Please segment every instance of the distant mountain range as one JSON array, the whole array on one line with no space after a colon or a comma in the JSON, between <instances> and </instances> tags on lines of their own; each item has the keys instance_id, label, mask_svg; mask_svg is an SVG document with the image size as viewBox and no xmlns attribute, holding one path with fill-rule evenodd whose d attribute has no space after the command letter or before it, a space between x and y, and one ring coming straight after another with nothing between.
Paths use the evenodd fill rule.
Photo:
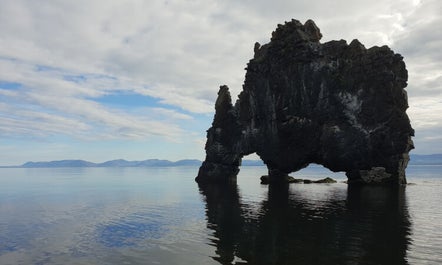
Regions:
<instances>
[{"instance_id":1,"label":"distant mountain range","mask_svg":"<svg viewBox=\"0 0 442 265\"><path fill-rule=\"evenodd\" d=\"M409 164L412 165L442 165L442 154L421 155L417 155L413 154L409 157L411 158Z\"/></svg>"},{"instance_id":2,"label":"distant mountain range","mask_svg":"<svg viewBox=\"0 0 442 265\"><path fill-rule=\"evenodd\" d=\"M95 163L83 160L62 160L43 162L27 162L21 165L17 166L2 166L2 168L51 168L74 167L168 167L191 166L201 166L202 161L195 159L186 159L173 162L174 161L155 159L151 159L140 161L128 161L123 159L114 160L108 161L101 163ZM242 165L245 166L259 166L264 165L262 161L256 160L243 160Z\"/></svg>"},{"instance_id":3,"label":"distant mountain range","mask_svg":"<svg viewBox=\"0 0 442 265\"><path fill-rule=\"evenodd\" d=\"M201 161L197 160L193 160L187 159L174 162L167 160L151 159L140 161L130 161L119 159L115 160L108 161L101 163L95 163L87 161L81 160L66 160L43 162L29 162L17 167L24 168L41 168L46 167L50 168L65 167L168 167L187 166L200 165Z\"/></svg>"},{"instance_id":4,"label":"distant mountain range","mask_svg":"<svg viewBox=\"0 0 442 265\"><path fill-rule=\"evenodd\" d=\"M104 163L95 163L83 160L63 160L44 162L27 162L22 165L16 166L2 166L4 169L5 167L12 168L50 168L73 167L167 167L190 166L201 166L202 161L195 159L186 159L173 162L174 161L155 159L151 159L140 161L129 161L121 159L102 162ZM432 155L411 155L410 165L442 165L442 154L434 154ZM242 160L242 166L264 166L263 162L259 160Z\"/></svg>"}]
</instances>

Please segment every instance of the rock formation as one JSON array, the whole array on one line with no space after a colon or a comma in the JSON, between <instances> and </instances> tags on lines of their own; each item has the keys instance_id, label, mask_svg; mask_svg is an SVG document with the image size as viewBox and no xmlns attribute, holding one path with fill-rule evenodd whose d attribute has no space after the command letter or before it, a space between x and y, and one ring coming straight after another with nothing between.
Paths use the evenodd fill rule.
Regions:
<instances>
[{"instance_id":1,"label":"rock formation","mask_svg":"<svg viewBox=\"0 0 442 265\"><path fill-rule=\"evenodd\" d=\"M288 174L299 170L313 163L320 164L334 172L345 171L350 183L385 183L406 184L405 169L409 160L409 151L414 148L411 138L414 134L406 111L408 107L406 90L407 72L402 56L385 46L366 49L357 39L349 44L344 40L319 43L322 35L313 21L309 20L303 25L296 19L279 26L272 34L271 41L266 45L255 44L255 54L248 64L243 90L233 106L228 86L220 86L215 107L216 111L212 125L207 132L206 157L196 178L197 182L235 182L242 157L255 152L268 167L270 183L286 181Z\"/></svg>"}]
</instances>

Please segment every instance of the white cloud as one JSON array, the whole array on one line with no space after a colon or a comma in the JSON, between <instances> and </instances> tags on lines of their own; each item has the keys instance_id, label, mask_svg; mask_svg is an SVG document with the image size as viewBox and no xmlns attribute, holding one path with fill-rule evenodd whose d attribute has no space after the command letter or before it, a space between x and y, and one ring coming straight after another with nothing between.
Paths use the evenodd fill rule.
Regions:
<instances>
[{"instance_id":1,"label":"white cloud","mask_svg":"<svg viewBox=\"0 0 442 265\"><path fill-rule=\"evenodd\" d=\"M176 110L161 108L151 108L146 111L152 111L154 114L159 116L163 119L182 120L191 120L193 119L192 116L175 111Z\"/></svg>"},{"instance_id":2,"label":"white cloud","mask_svg":"<svg viewBox=\"0 0 442 265\"><path fill-rule=\"evenodd\" d=\"M442 126L442 120L440 119L440 115L442 112L442 99L435 97L421 97L416 100L410 102L409 116L412 118L413 125L416 130L421 130L430 129L436 126Z\"/></svg>"},{"instance_id":3,"label":"white cloud","mask_svg":"<svg viewBox=\"0 0 442 265\"><path fill-rule=\"evenodd\" d=\"M24 87L17 90L2 90L1 94L5 100L0 105L2 112L0 123L0 133L8 135L18 134L40 136L48 134L63 134L87 139L120 138L141 138L158 135L173 139L177 138L184 132L176 124L158 119L152 116L145 115L141 112L137 113L130 113L103 106L91 99L118 90L119 82L105 76L84 76L81 82L66 81L66 73L58 69L38 70L26 63L7 60L0 60L1 69L12 69L16 70L15 74L9 76L9 81L21 83ZM0 75L3 79L7 78L7 71L2 71ZM188 116L175 114L176 117L192 119Z\"/></svg>"},{"instance_id":4,"label":"white cloud","mask_svg":"<svg viewBox=\"0 0 442 265\"><path fill-rule=\"evenodd\" d=\"M18 0L0 2L0 80L22 84L20 90L0 90L0 101L3 110L0 123L1 133L23 129L36 134L61 133L83 137L107 137L140 138L163 134L167 139L176 139L185 132L176 121L190 119L193 113L211 113L219 85L228 84L234 96L241 91L247 62L253 55L254 41L269 42L271 32L277 24L293 18L303 21L310 18L314 19L324 35L323 40L342 39L350 40L357 38L368 47L387 44L404 56L410 76L409 87L410 115L419 135L441 123L442 118L434 115L442 103L436 100L428 106L428 97L442 99L441 74L441 2L436 0L362 1L299 1L222 1L210 0L174 1L144 0L118 1L44 1ZM115 109L91 100L117 91L125 91L153 97L160 102L174 107L171 109L151 109L152 115ZM439 152L442 152L442 144L437 144ZM41 120L41 126L36 122L31 119Z\"/></svg>"},{"instance_id":5,"label":"white cloud","mask_svg":"<svg viewBox=\"0 0 442 265\"><path fill-rule=\"evenodd\" d=\"M415 1L413 9L409 10L404 16L401 22L401 26L402 30L398 31L393 34L394 42L392 46L395 51L402 54L407 65L409 75L408 86L409 103L410 107L408 111L412 124L416 131L416 136L414 140L416 148L416 153L442 153L442 142L439 137L442 126L442 117L440 114L442 110L442 53L439 51L442 46L442 18L441 14L442 8L440 1L430 0L425 1Z\"/></svg>"}]
</instances>

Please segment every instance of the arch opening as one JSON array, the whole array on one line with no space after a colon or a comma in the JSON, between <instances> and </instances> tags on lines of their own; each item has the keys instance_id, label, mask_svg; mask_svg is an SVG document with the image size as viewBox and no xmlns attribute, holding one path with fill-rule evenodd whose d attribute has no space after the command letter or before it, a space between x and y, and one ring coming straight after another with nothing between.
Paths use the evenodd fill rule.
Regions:
<instances>
[{"instance_id":1,"label":"arch opening","mask_svg":"<svg viewBox=\"0 0 442 265\"><path fill-rule=\"evenodd\" d=\"M290 176L296 179L305 179L313 181L318 181L316 180L324 179L328 177L333 179L337 181L338 182L347 181L347 177L344 172L334 172L320 164L310 163L307 167L295 172L290 173L289 176Z\"/></svg>"}]
</instances>

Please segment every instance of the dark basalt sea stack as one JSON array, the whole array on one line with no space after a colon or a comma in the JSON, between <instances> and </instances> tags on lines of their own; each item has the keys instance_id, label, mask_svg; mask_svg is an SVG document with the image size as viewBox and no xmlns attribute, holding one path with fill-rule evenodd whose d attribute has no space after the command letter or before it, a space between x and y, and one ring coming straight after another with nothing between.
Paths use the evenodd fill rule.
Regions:
<instances>
[{"instance_id":1,"label":"dark basalt sea stack","mask_svg":"<svg viewBox=\"0 0 442 265\"><path fill-rule=\"evenodd\" d=\"M207 132L206 157L196 179L198 183L213 182L235 182L242 157L255 152L269 168L269 183L286 181L289 173L302 169L312 163L320 164L335 172L341 171L346 172L348 183L383 183L406 184L405 169L409 160L409 151L414 148L411 138L414 134L406 111L408 107L406 90L407 72L402 56L385 46L366 49L357 39L349 44L344 40L319 43L322 35L313 21L309 20L303 25L296 19L281 25L273 32L270 43L263 45L256 43L254 57L248 64L243 90L234 106L227 86L221 86L215 106L216 111L212 126Z\"/></svg>"}]
</instances>

